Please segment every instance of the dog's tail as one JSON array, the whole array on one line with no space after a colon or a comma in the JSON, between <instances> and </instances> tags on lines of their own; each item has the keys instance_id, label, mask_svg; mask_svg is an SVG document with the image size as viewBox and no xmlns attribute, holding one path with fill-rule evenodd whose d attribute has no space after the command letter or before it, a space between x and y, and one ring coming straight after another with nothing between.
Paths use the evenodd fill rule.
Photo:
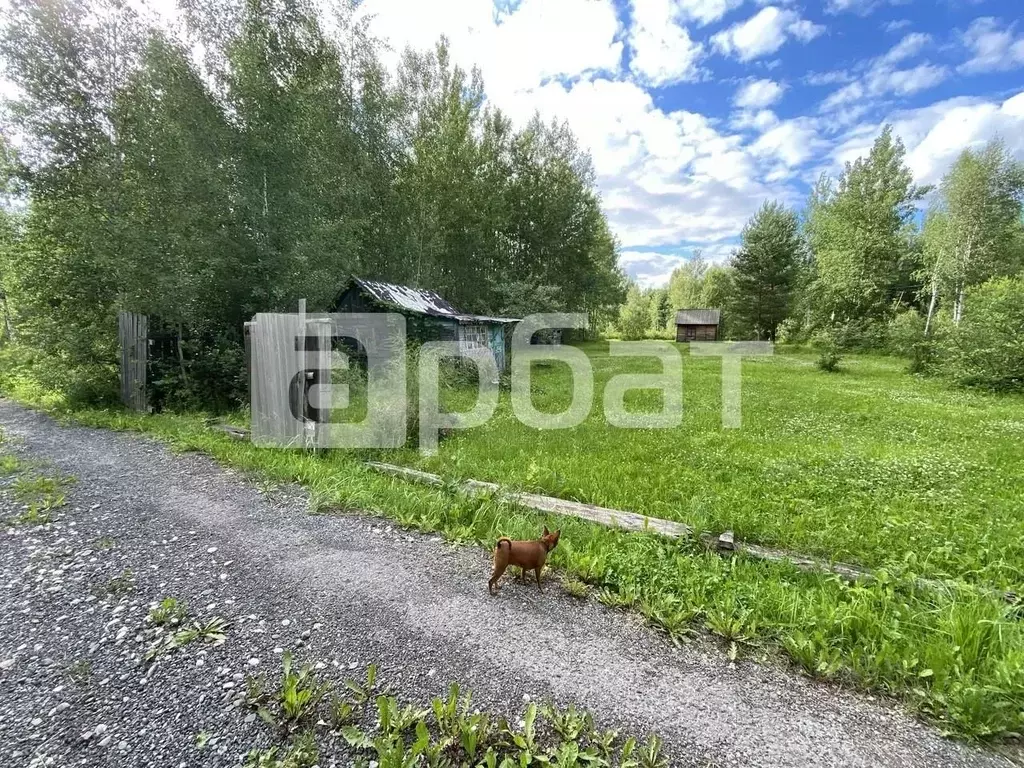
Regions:
<instances>
[{"instance_id":1,"label":"dog's tail","mask_svg":"<svg viewBox=\"0 0 1024 768\"><path fill-rule=\"evenodd\" d=\"M508 545L509 550L511 550L511 543L512 545L511 539L506 537L502 537L497 540L496 549L500 550L501 546L504 544Z\"/></svg>"}]
</instances>

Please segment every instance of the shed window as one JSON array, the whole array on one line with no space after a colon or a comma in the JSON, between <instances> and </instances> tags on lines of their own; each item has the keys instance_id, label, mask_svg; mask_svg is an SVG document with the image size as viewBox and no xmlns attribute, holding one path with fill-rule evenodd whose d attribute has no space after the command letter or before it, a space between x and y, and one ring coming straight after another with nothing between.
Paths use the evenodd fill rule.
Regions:
<instances>
[{"instance_id":1,"label":"shed window","mask_svg":"<svg viewBox=\"0 0 1024 768\"><path fill-rule=\"evenodd\" d=\"M489 339L488 330L486 325L479 324L477 325L466 325L462 326L461 343L462 349L466 351L481 347L485 348L489 346Z\"/></svg>"}]
</instances>

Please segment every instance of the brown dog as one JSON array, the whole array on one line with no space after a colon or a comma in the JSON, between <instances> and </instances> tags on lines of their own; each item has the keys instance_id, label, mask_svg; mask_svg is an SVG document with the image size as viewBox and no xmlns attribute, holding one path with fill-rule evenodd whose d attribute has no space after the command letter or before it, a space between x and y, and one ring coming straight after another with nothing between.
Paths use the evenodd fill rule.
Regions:
<instances>
[{"instance_id":1,"label":"brown dog","mask_svg":"<svg viewBox=\"0 0 1024 768\"><path fill-rule=\"evenodd\" d=\"M560 535L560 530L551 533L545 525L542 536L538 540L514 541L504 537L498 539L494 552L494 570L488 584L489 592L493 595L499 579L510 565L521 568L520 577L524 579L527 571L533 570L536 574L538 588L542 593L541 572L545 564L549 552L557 546Z\"/></svg>"}]
</instances>

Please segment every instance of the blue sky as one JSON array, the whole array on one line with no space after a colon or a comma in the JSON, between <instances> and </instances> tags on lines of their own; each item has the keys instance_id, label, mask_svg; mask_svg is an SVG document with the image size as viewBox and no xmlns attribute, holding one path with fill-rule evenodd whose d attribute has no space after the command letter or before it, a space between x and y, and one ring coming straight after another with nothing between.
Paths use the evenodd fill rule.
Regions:
<instances>
[{"instance_id":1,"label":"blue sky","mask_svg":"<svg viewBox=\"0 0 1024 768\"><path fill-rule=\"evenodd\" d=\"M426 47L445 33L459 64L481 67L489 100L521 122L535 112L567 120L593 156L604 207L621 243L625 270L644 285L662 285L673 268L699 248L711 260L727 259L745 221L765 199L777 199L799 209L813 180L865 152L885 121L892 123L908 148L907 160L919 183L936 183L960 150L1001 134L1015 154L1024 158L1024 4L1021 0L814 0L503 0L496 7L491 0L364 0L361 11L371 16L374 31L395 47Z\"/></svg>"},{"instance_id":2,"label":"blue sky","mask_svg":"<svg viewBox=\"0 0 1024 768\"><path fill-rule=\"evenodd\" d=\"M645 286L663 285L673 269L699 249L711 261L725 261L734 249L744 223L765 200L775 199L800 210L812 181L865 153L884 123L890 122L907 147L907 162L919 184L935 184L962 149L1001 135L1013 153L1024 160L1024 0L540 0L360 0L358 13L368 17L371 31L388 43L385 61L394 66L403 47L428 48L447 35L454 60L463 66L481 68L489 101L522 125L535 113L567 121L592 156L603 207L621 246L621 263L629 275ZM175 0L127 0L133 5L147 7L173 26L178 15ZM332 0L320 0L329 19ZM0 95L10 86L0 79Z\"/></svg>"}]
</instances>

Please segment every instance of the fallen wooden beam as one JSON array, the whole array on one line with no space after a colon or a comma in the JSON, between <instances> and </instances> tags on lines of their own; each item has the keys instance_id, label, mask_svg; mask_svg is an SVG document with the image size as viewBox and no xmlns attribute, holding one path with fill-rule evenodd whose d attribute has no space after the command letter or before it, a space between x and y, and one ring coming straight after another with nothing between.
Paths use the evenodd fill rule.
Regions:
<instances>
[{"instance_id":1,"label":"fallen wooden beam","mask_svg":"<svg viewBox=\"0 0 1024 768\"><path fill-rule=\"evenodd\" d=\"M248 440L250 436L250 432L246 429L225 424L212 424L211 428L225 433L231 438L239 441Z\"/></svg>"},{"instance_id":2,"label":"fallen wooden beam","mask_svg":"<svg viewBox=\"0 0 1024 768\"><path fill-rule=\"evenodd\" d=\"M459 483L459 491L472 496L491 496L535 510L585 519L605 526L635 531L652 531L672 538L689 537L694 531L685 524L644 516L636 513L608 508L541 495L507 490L497 484L474 480ZM446 483L440 476L405 467L377 462L366 462L367 466L379 472L434 486L442 486Z\"/></svg>"},{"instance_id":3,"label":"fallen wooden beam","mask_svg":"<svg viewBox=\"0 0 1024 768\"><path fill-rule=\"evenodd\" d=\"M672 538L686 538L694 535L693 528L682 523L644 516L637 513L608 508L536 494L507 490L498 484L470 479L456 483L458 491L473 496L492 496L533 510L584 519L604 526L628 530L653 532ZM832 562L777 549L736 541L732 531L726 531L717 536L707 533L700 534L699 538L708 547L723 554L738 553L760 561L788 563L805 572L832 573L851 583L873 581L876 577L871 570L844 563ZM438 475L406 467L378 462L365 462L366 466L376 471L419 483L440 487L446 485L446 481ZM921 587L933 591L947 592L963 587L962 583L918 578L916 583ZM1019 601L1016 593L973 585L976 589L1011 603Z\"/></svg>"}]
</instances>

